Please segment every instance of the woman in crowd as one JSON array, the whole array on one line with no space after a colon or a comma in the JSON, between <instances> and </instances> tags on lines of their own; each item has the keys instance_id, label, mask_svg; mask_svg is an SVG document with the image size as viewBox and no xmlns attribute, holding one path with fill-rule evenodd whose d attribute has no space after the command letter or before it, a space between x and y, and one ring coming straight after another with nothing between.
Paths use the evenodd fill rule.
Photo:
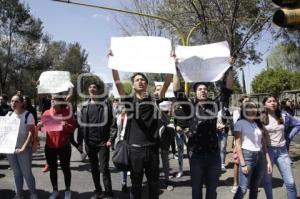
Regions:
<instances>
[{"instance_id":1,"label":"woman in crowd","mask_svg":"<svg viewBox=\"0 0 300 199\"><path fill-rule=\"evenodd\" d=\"M240 118L235 125L234 130L235 131L236 145L240 163L239 168L239 186L237 191L234 196L234 199L239 199L243 198L247 191L248 185L250 190L249 197L251 199L256 199L258 192L258 188L267 168L267 172L270 174L272 171L271 163L266 146L266 132L262 124L259 119L258 106L253 102L249 102L242 105L241 113ZM267 166L265 163L265 159L267 159Z\"/></svg>"},{"instance_id":2,"label":"woman in crowd","mask_svg":"<svg viewBox=\"0 0 300 199\"><path fill-rule=\"evenodd\" d=\"M49 199L56 199L59 195L57 181L57 161L59 157L61 167L64 175L66 191L65 192L65 199L70 199L71 197L70 184L71 186L71 172L70 168L71 150L70 137L76 128L76 124L72 113L66 105L65 99L62 97L57 95L53 95L51 102L51 108L43 113L41 123L39 123L39 127L47 125L47 120L56 120L60 121L62 126L60 131L47 131L47 136L45 150L46 159L50 169L50 178L53 189L53 191Z\"/></svg>"},{"instance_id":3,"label":"woman in crowd","mask_svg":"<svg viewBox=\"0 0 300 199\"><path fill-rule=\"evenodd\" d=\"M32 152L31 143L32 135L34 131L34 119L32 114L24 109L24 98L20 95L14 95L11 100L11 107L13 112L8 112L7 117L15 118L20 120L20 124L19 129L16 146L15 153L13 154L7 154L8 160L13 171L15 182L16 190L16 194L14 199L23 199L23 180L25 179L30 192L30 199L37 199L36 188L35 183L35 179L32 173Z\"/></svg>"},{"instance_id":4,"label":"woman in crowd","mask_svg":"<svg viewBox=\"0 0 300 199\"><path fill-rule=\"evenodd\" d=\"M236 192L238 188L238 177L239 161L237 151L235 145L235 139L233 139L233 161L234 165L233 170L233 186L231 190L232 193L236 193ZM250 97L248 96L243 96L238 100L239 104L239 108L233 111L233 125L237 124L236 123L240 118L240 112L243 104L250 101Z\"/></svg>"},{"instance_id":5,"label":"woman in crowd","mask_svg":"<svg viewBox=\"0 0 300 199\"><path fill-rule=\"evenodd\" d=\"M276 164L280 172L286 187L287 191L288 199L297 199L297 191L295 182L291 166L291 162L286 145L286 139L291 140L295 134L300 131L300 121L297 120L288 113L279 109L278 102L275 96L270 95L264 98L263 102L265 109L265 113L263 114L262 121L268 133L268 137L267 144L270 157L272 165ZM265 175L264 182L264 186L267 199L273 199L272 188L272 173Z\"/></svg>"}]
</instances>

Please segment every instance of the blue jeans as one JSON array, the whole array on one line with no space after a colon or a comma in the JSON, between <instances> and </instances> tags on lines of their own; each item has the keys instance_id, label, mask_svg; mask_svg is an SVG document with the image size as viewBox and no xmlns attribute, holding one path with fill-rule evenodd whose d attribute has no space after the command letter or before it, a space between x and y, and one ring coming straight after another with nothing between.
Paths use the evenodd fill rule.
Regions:
<instances>
[{"instance_id":1,"label":"blue jeans","mask_svg":"<svg viewBox=\"0 0 300 199\"><path fill-rule=\"evenodd\" d=\"M191 151L189 153L190 159L189 157L190 163L190 172L192 184L192 198L195 199L202 199L202 189L204 182L206 185L206 199L215 199L217 198L217 194L216 190L218 185L219 179L221 172L221 166L220 153L218 152L203 152L195 153Z\"/></svg>"},{"instance_id":2,"label":"blue jeans","mask_svg":"<svg viewBox=\"0 0 300 199\"><path fill-rule=\"evenodd\" d=\"M179 168L179 172L183 172L183 161L184 149L184 145L188 144L187 143L187 138L186 134L182 131L178 131L176 134L176 140L178 151L178 160Z\"/></svg>"},{"instance_id":3,"label":"blue jeans","mask_svg":"<svg viewBox=\"0 0 300 199\"><path fill-rule=\"evenodd\" d=\"M224 129L222 132L218 132L218 138L220 151L221 161L222 164L225 164L226 154L227 140L228 134L224 132Z\"/></svg>"},{"instance_id":4,"label":"blue jeans","mask_svg":"<svg viewBox=\"0 0 300 199\"><path fill-rule=\"evenodd\" d=\"M28 187L31 194L33 194L36 192L35 179L32 173L32 149L31 147L27 147L23 153L19 154L7 154L7 157L14 174L16 192L18 195L22 195L23 189L23 184L24 180L22 179L25 179L27 186Z\"/></svg>"},{"instance_id":5,"label":"blue jeans","mask_svg":"<svg viewBox=\"0 0 300 199\"><path fill-rule=\"evenodd\" d=\"M266 164L265 157L262 151L250 151L248 150L242 149L243 156L246 164L248 168L248 174L244 174L242 171L241 165L239 165L239 186L237 191L235 195L234 194L234 199L241 199L243 198L247 191L248 185L250 190L249 199L257 199L258 192L258 188L263 178L266 171Z\"/></svg>"},{"instance_id":6,"label":"blue jeans","mask_svg":"<svg viewBox=\"0 0 300 199\"><path fill-rule=\"evenodd\" d=\"M293 175L291 165L291 161L288 154L287 148L285 146L283 147L268 147L268 150L272 164L274 166L274 162L278 168L280 172L287 190L288 199L296 199L297 197L297 191L296 186ZM267 199L273 199L272 188L272 174L266 174L264 178L264 187Z\"/></svg>"}]
</instances>

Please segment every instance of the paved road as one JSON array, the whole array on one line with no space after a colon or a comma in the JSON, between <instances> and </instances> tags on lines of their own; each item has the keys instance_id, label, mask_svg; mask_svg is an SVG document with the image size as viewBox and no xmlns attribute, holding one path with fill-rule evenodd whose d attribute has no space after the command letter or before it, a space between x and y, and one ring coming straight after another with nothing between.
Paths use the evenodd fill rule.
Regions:
<instances>
[{"instance_id":1,"label":"paved road","mask_svg":"<svg viewBox=\"0 0 300 199\"><path fill-rule=\"evenodd\" d=\"M74 199L84 199L90 197L94 189L90 172L89 171L89 166L88 162L81 162L79 153L73 148L71 165L72 171L72 185L71 187L73 192L72 197ZM43 149L41 149L34 155L33 166L33 171L36 178L38 193L40 198L44 199L48 198L52 190L49 177L49 173L42 173L41 170L45 163L45 159ZM179 179L172 179L175 187L174 191L169 191L161 189L160 199L174 199L191 198L191 194L190 179L188 169L188 160L184 159L184 176ZM14 182L12 172L9 168L8 164L6 160L0 160L0 199L11 199L14 195ZM217 192L218 192L218 198L223 199L228 199L233 197L233 195L230 191L233 179L232 176L232 164L230 163L231 153L231 148L230 148L232 137L229 137L227 164L227 172L222 174ZM293 143L292 142L291 151L291 155L295 161L294 166L294 173L296 177L296 182L298 186L298 196L300 193L300 144ZM279 176L277 169L274 170L274 199L286 199L286 192L281 179ZM120 175L111 166L113 187L115 195L115 198L129 198L120 192ZM171 172L174 176L177 170L178 161L170 158ZM64 184L61 170L59 170L59 189L63 191ZM258 199L264 199L265 197L263 189L260 190ZM144 189L144 198L147 198L146 195L147 190ZM298 143L300 136L297 136L297 143ZM63 192L61 192L61 198L63 198ZM41 146L43 146L43 141Z\"/></svg>"}]
</instances>

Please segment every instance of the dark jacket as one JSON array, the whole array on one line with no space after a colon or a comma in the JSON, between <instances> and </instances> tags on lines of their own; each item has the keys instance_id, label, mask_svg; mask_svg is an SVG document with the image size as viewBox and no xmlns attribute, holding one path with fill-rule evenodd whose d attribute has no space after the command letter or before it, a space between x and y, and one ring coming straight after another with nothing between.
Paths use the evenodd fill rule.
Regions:
<instances>
[{"instance_id":1,"label":"dark jacket","mask_svg":"<svg viewBox=\"0 0 300 199\"><path fill-rule=\"evenodd\" d=\"M181 105L183 111L188 118L189 127L188 142L189 150L196 152L215 152L219 151L218 139L217 134L217 116L218 112L223 106L227 107L229 103L229 98L231 94L231 90L227 89L226 87L222 87L221 92L219 96L213 100L211 99L201 102L197 101L194 99L188 99L185 95L183 91L179 91L175 93L178 102L185 102Z\"/></svg>"},{"instance_id":2,"label":"dark jacket","mask_svg":"<svg viewBox=\"0 0 300 199\"><path fill-rule=\"evenodd\" d=\"M96 140L92 140L92 142L89 138L89 128L88 115L88 110L90 102L90 99L84 103L79 114L78 115L78 120L77 118L79 128L78 129L78 137L77 139L79 144L82 144L82 140L84 140L87 145L103 146L107 143L106 142L113 139L113 135L110 134L112 126L113 126L113 115L111 102L107 99L100 100L98 105L97 106L98 110L98 114L99 114L97 123L103 123L103 125L98 125L95 127L99 133L99 135ZM107 121L104 123L105 119Z\"/></svg>"}]
</instances>

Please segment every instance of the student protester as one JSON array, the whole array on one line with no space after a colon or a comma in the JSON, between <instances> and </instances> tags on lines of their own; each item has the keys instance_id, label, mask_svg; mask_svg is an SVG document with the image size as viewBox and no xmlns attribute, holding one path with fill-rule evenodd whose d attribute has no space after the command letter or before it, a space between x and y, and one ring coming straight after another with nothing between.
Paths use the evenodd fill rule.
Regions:
<instances>
[{"instance_id":1,"label":"student protester","mask_svg":"<svg viewBox=\"0 0 300 199\"><path fill-rule=\"evenodd\" d=\"M283 100L282 99L280 107L281 109L282 110L288 113L292 116L295 116L295 108L292 101L289 99L287 98Z\"/></svg>"},{"instance_id":2,"label":"student protester","mask_svg":"<svg viewBox=\"0 0 300 199\"><path fill-rule=\"evenodd\" d=\"M250 189L249 198L252 199L256 199L258 192L258 188L265 173L272 173L272 168L270 159L266 145L266 139L267 133L260 121L258 109L257 105L253 102L250 101L242 105L241 114L240 118L235 125L234 129L236 140L236 146L239 158L240 163L239 168L239 186L237 191L234 196L234 199L242 199L247 192L248 184Z\"/></svg>"},{"instance_id":3,"label":"student protester","mask_svg":"<svg viewBox=\"0 0 300 199\"><path fill-rule=\"evenodd\" d=\"M8 99L7 95L3 94L0 96L0 116L5 116L10 110L11 112L11 107L9 106L7 102L8 100Z\"/></svg>"},{"instance_id":4,"label":"student protester","mask_svg":"<svg viewBox=\"0 0 300 199\"><path fill-rule=\"evenodd\" d=\"M174 115L174 121L176 133L175 139L176 141L178 152L178 167L179 167L177 175L176 173L176 178L181 178L183 175L183 168L184 150L184 146L187 146L187 135L189 132L189 123L187 119L184 119L185 115L184 110L183 112L182 106L178 105L175 106Z\"/></svg>"},{"instance_id":5,"label":"student protester","mask_svg":"<svg viewBox=\"0 0 300 199\"><path fill-rule=\"evenodd\" d=\"M32 114L24 109L24 101L23 96L19 95L14 95L11 100L11 108L13 112L8 112L6 117L10 117L20 119L20 125L17 140L15 152L14 154L7 154L8 160L13 171L15 181L16 193L14 199L23 199L23 182L25 178L25 180L29 189L30 193L30 199L37 199L35 179L32 173L32 154L31 141L34 130L34 119Z\"/></svg>"},{"instance_id":6,"label":"student protester","mask_svg":"<svg viewBox=\"0 0 300 199\"><path fill-rule=\"evenodd\" d=\"M85 143L85 148L90 162L95 191L91 199L95 199L107 197L108 199L113 197L112 187L111 176L109 168L110 148L112 145L114 135L110 134L113 123L113 112L111 103L107 96L100 98L99 95L103 94L100 83L96 82L92 82L88 87L89 99L83 103L80 113L78 116L78 122L80 127L78 132L81 138ZM102 173L105 192L103 192L100 182L100 172ZM79 143L83 143L80 140Z\"/></svg>"},{"instance_id":7,"label":"student protester","mask_svg":"<svg viewBox=\"0 0 300 199\"><path fill-rule=\"evenodd\" d=\"M57 163L59 157L60 165L64 175L65 185L65 194L64 199L71 199L71 192L70 188L71 184L71 171L70 167L71 151L70 137L71 137L76 127L76 123L71 108L63 96L57 94L53 94L51 101L51 108L43 113L41 120L38 124L39 129L43 126L49 118L60 121L62 126L62 131L50 131L46 132L47 136L46 138L45 153L46 159L49 166L50 172L50 178L53 189L53 191L49 198L50 199L55 199L59 196L57 179L58 161Z\"/></svg>"},{"instance_id":8,"label":"student protester","mask_svg":"<svg viewBox=\"0 0 300 199\"><path fill-rule=\"evenodd\" d=\"M157 104L159 99L162 99L168 87L171 80L171 76L167 74L165 83L158 96L158 99L149 95L147 91L148 84L148 80L143 73L135 73L131 78L131 80L134 92L132 96L127 96L123 87L123 85L120 81L119 74L117 70L112 71L115 83L122 100L125 104L128 117L125 134L125 139L130 146L130 150L129 157L131 165L130 175L132 186L130 196L131 199L142 199L142 184L144 172L147 178L149 191L148 192L148 197L152 199L159 199L159 147L158 124L159 120ZM112 53L110 53L111 57Z\"/></svg>"},{"instance_id":9,"label":"student protester","mask_svg":"<svg viewBox=\"0 0 300 199\"><path fill-rule=\"evenodd\" d=\"M232 157L234 165L233 168L233 185L231 191L232 193L236 193L236 192L238 188L238 174L239 164L239 160L235 143L235 138L234 136L233 143L233 157ZM233 125L237 124L236 123L240 118L240 112L243 104L250 101L250 97L248 96L243 96L238 100L239 104L239 108L233 111ZM234 134L233 128L232 131Z\"/></svg>"},{"instance_id":10,"label":"student protester","mask_svg":"<svg viewBox=\"0 0 300 199\"><path fill-rule=\"evenodd\" d=\"M171 145L174 140L175 136L175 129L174 125L170 123L170 118L171 102L167 101L164 101L159 104L160 111L162 112L164 119L161 120L159 131L160 146L161 152L161 157L164 175L163 188L164 188L169 191L173 191L174 189L170 182L170 175L169 154L169 150Z\"/></svg>"},{"instance_id":11,"label":"student protester","mask_svg":"<svg viewBox=\"0 0 300 199\"><path fill-rule=\"evenodd\" d=\"M262 121L268 133L268 139L267 141L268 149L272 165L272 167L275 163L279 170L282 177L287 190L287 199L297 199L297 190L291 166L291 162L286 145L287 139L290 140L300 131L300 122L288 113L279 109L279 105L277 100L275 96L271 95L264 98L263 102L265 109L262 119ZM264 187L267 199L273 199L272 188L272 173L270 173L265 175L264 182Z\"/></svg>"},{"instance_id":12,"label":"student protester","mask_svg":"<svg viewBox=\"0 0 300 199\"><path fill-rule=\"evenodd\" d=\"M231 67L227 72L225 76L225 87L223 84L221 91L221 95L214 100L208 99L208 86L206 83L200 82L195 83L193 88L196 94L196 98L193 100L189 100L185 95L182 89L180 89L180 83L178 75L179 70L173 79L173 87L177 101L181 106L186 116L191 116L189 122L190 125L188 137L188 144L190 167L190 172L192 183L192 199L198 199L202 198L202 188L205 181L206 185L206 198L212 199L217 198L217 194L216 190L221 172L221 166L220 151L218 143L217 130L217 113L223 106L228 107L230 94L231 95L233 83L233 72ZM232 58L231 65L234 63Z\"/></svg>"},{"instance_id":13,"label":"student protester","mask_svg":"<svg viewBox=\"0 0 300 199\"><path fill-rule=\"evenodd\" d=\"M116 115L115 120L113 124L114 126L112 129L112 131L116 130L118 132L114 133L113 134L115 135L113 139L114 139L114 144L117 145L119 141L123 141L124 139L125 131L127 123L127 116L125 106L122 104L120 102L116 108L119 111L116 111ZM122 192L127 194L129 191L128 192L127 181L127 171L121 171L121 182Z\"/></svg>"},{"instance_id":14,"label":"student protester","mask_svg":"<svg viewBox=\"0 0 300 199\"><path fill-rule=\"evenodd\" d=\"M31 102L31 98L28 96L24 96L24 108L32 114L34 118L35 124L36 125L38 123L37 112L35 108L33 106Z\"/></svg>"},{"instance_id":15,"label":"student protester","mask_svg":"<svg viewBox=\"0 0 300 199\"><path fill-rule=\"evenodd\" d=\"M227 150L226 152L227 144L227 140L229 129L229 118L230 114L228 109L223 107L218 113L217 120L217 129L220 152L221 162L221 170L222 172L226 172L226 163L225 165L226 156Z\"/></svg>"}]
</instances>

